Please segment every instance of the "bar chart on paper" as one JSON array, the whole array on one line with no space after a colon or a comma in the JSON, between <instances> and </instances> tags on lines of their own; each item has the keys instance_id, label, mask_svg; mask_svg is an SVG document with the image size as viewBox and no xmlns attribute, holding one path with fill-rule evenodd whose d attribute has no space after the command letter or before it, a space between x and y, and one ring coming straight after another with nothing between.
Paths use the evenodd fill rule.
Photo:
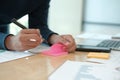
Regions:
<instances>
[{"instance_id":1,"label":"bar chart on paper","mask_svg":"<svg viewBox=\"0 0 120 80\"><path fill-rule=\"evenodd\" d=\"M119 78L120 73L119 76L118 74L114 75L113 72L114 74L114 68L112 71L112 68L108 68L108 66L106 65L98 65L94 64L96 65L93 64L91 65L81 65L80 69L77 71L79 71L76 76L75 79L76 80L118 80L120 79L120 76ZM118 79L117 79L117 75L118 77Z\"/></svg>"},{"instance_id":2,"label":"bar chart on paper","mask_svg":"<svg viewBox=\"0 0 120 80\"><path fill-rule=\"evenodd\" d=\"M100 78L95 75L91 74L93 73L90 72L94 70L92 66L84 65L82 65L75 79L76 80L102 80Z\"/></svg>"}]
</instances>

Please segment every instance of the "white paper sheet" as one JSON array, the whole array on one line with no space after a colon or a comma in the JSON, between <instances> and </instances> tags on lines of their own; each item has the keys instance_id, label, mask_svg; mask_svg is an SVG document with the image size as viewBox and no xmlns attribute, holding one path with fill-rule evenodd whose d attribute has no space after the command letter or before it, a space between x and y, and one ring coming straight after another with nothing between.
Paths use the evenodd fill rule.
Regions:
<instances>
[{"instance_id":1,"label":"white paper sheet","mask_svg":"<svg viewBox=\"0 0 120 80\"><path fill-rule=\"evenodd\" d=\"M23 52L9 51L3 51L5 52L0 52L0 63L9 61L21 58L28 56L34 55L31 53L27 52Z\"/></svg>"},{"instance_id":2,"label":"white paper sheet","mask_svg":"<svg viewBox=\"0 0 120 80\"><path fill-rule=\"evenodd\" d=\"M81 62L70 61L66 61L65 63L54 72L49 76L48 80L120 80L120 71L118 71L113 67L111 67L105 64L97 64L93 63Z\"/></svg>"},{"instance_id":3,"label":"white paper sheet","mask_svg":"<svg viewBox=\"0 0 120 80\"><path fill-rule=\"evenodd\" d=\"M33 55L37 53L40 53L41 51L49 49L49 47L45 45L39 45L41 46L37 46L37 47L23 52L13 51L8 51L0 50L0 63L1 63L13 60L25 57Z\"/></svg>"}]
</instances>

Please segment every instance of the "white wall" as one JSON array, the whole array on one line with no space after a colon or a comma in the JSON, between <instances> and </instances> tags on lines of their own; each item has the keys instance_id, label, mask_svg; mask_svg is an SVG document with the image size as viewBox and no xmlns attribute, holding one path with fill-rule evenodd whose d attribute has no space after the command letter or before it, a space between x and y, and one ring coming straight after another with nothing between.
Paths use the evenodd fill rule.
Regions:
<instances>
[{"instance_id":1,"label":"white wall","mask_svg":"<svg viewBox=\"0 0 120 80\"><path fill-rule=\"evenodd\" d=\"M81 29L82 9L82 1L84 0L51 0L50 4L49 17L49 25L50 29L59 33L60 34L70 34L74 36L78 35L79 34L80 34Z\"/></svg>"},{"instance_id":2,"label":"white wall","mask_svg":"<svg viewBox=\"0 0 120 80\"><path fill-rule=\"evenodd\" d=\"M87 12L83 15L85 15L84 17L85 19L84 18L85 21L98 22L99 23L100 22L109 23L120 24L120 0L86 0L85 12Z\"/></svg>"},{"instance_id":3,"label":"white wall","mask_svg":"<svg viewBox=\"0 0 120 80\"><path fill-rule=\"evenodd\" d=\"M91 33L97 33L106 34L110 34L112 35L120 33L120 0L86 0L84 14L84 22L83 29L84 27L84 32Z\"/></svg>"}]
</instances>

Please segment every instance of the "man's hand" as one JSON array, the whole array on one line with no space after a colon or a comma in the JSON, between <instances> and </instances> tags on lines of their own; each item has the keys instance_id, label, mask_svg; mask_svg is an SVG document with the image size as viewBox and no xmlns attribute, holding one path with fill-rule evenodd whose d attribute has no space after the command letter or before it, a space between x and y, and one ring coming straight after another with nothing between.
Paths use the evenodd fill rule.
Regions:
<instances>
[{"instance_id":1,"label":"man's hand","mask_svg":"<svg viewBox=\"0 0 120 80\"><path fill-rule=\"evenodd\" d=\"M59 35L53 34L49 39L48 43L49 42L51 44L59 43L59 42L65 45L66 45L68 52L74 52L76 48L76 44L74 38L70 35Z\"/></svg>"},{"instance_id":2,"label":"man's hand","mask_svg":"<svg viewBox=\"0 0 120 80\"><path fill-rule=\"evenodd\" d=\"M7 49L11 50L22 51L27 50L33 48L34 48L40 44L41 42L42 44L42 38L40 34L40 31L37 29L24 29L22 30L16 35L15 36L11 35L6 38L5 43Z\"/></svg>"}]
</instances>

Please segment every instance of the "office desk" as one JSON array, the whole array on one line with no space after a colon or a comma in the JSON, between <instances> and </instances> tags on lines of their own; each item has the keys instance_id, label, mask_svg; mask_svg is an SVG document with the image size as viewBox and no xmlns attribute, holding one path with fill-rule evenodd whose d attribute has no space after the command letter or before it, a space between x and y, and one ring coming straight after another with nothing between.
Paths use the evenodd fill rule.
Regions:
<instances>
[{"instance_id":1,"label":"office desk","mask_svg":"<svg viewBox=\"0 0 120 80\"><path fill-rule=\"evenodd\" d=\"M74 53L69 53L68 55L64 55L55 57L51 56L47 56L39 53L32 56L27 57L15 60L9 62L1 63L0 66L0 80L49 80L47 79L49 75L53 72L67 60L80 61L85 61L86 59L87 52L76 52Z\"/></svg>"}]
</instances>

